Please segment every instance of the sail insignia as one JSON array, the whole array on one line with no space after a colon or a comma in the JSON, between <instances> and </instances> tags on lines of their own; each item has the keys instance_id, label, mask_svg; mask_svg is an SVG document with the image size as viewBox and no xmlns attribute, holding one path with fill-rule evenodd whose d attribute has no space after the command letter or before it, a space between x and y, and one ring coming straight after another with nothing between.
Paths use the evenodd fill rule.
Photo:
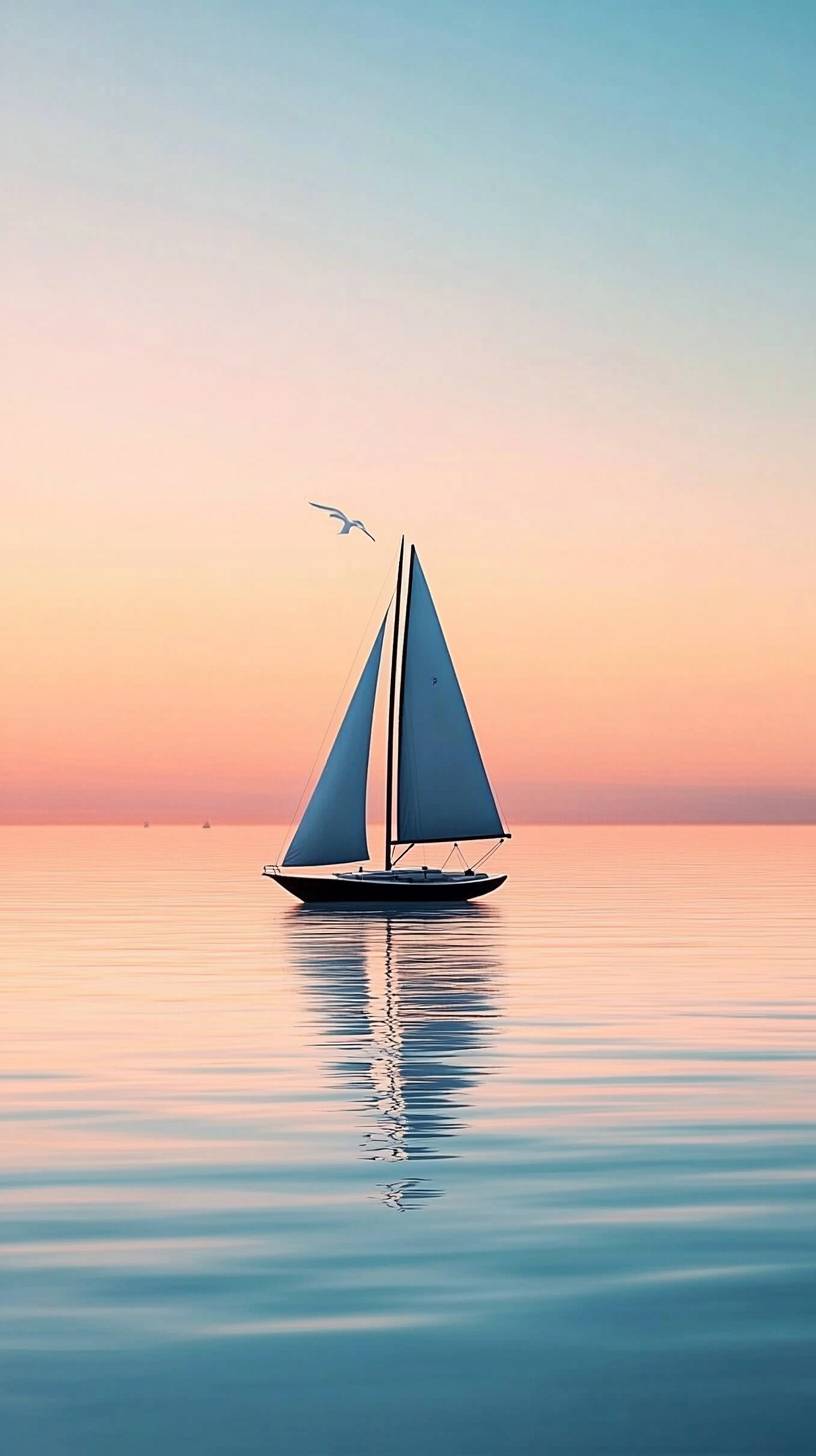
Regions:
<instances>
[{"instance_id":1,"label":"sail insignia","mask_svg":"<svg viewBox=\"0 0 816 1456\"><path fill-rule=\"evenodd\" d=\"M366 829L366 793L373 714L379 669L386 623L384 618L323 769L283 860L284 867L318 866L364 861L369 858Z\"/></svg>"},{"instance_id":2,"label":"sail insignia","mask_svg":"<svg viewBox=\"0 0 816 1456\"><path fill-rule=\"evenodd\" d=\"M397 838L401 844L499 837L506 836L479 750L475 734L436 610L417 553L412 547L407 597L399 723Z\"/></svg>"}]
</instances>

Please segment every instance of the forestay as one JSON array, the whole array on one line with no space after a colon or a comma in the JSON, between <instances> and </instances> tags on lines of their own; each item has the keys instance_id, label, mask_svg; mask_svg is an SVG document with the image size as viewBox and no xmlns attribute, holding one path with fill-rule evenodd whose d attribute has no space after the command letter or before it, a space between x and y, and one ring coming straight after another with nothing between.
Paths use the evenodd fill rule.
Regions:
<instances>
[{"instance_id":1,"label":"forestay","mask_svg":"<svg viewBox=\"0 0 816 1456\"><path fill-rule=\"evenodd\" d=\"M285 867L329 865L368 860L369 855L366 832L366 793L372 723L377 681L386 623L384 619L325 765L283 861Z\"/></svg>"},{"instance_id":2,"label":"forestay","mask_svg":"<svg viewBox=\"0 0 816 1456\"><path fill-rule=\"evenodd\" d=\"M400 843L443 841L501 836L505 833L482 760L473 729L431 595L416 552L412 550L404 649L398 776L398 839Z\"/></svg>"}]
</instances>

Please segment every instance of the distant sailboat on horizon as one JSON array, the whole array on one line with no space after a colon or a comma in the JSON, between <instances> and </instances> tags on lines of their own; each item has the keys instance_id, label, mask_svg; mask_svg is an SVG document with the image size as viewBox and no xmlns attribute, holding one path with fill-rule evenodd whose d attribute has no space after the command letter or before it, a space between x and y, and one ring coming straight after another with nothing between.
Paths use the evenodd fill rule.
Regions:
<instances>
[{"instance_id":1,"label":"distant sailboat on horizon","mask_svg":"<svg viewBox=\"0 0 816 1456\"><path fill-rule=\"evenodd\" d=\"M462 901L482 896L499 887L507 877L480 872L477 867L454 871L424 867L397 868L399 861L417 844L510 839L496 805L450 654L415 546L411 546L404 616L400 621L405 540L400 547L395 591L322 771L281 863L264 866L263 873L302 901L331 903ZM366 831L366 799L372 725L383 644L390 614L392 629L386 758L384 867L380 870L363 870L362 863L370 859ZM291 869L347 864L360 861L360 870L320 875L287 873Z\"/></svg>"}]
</instances>

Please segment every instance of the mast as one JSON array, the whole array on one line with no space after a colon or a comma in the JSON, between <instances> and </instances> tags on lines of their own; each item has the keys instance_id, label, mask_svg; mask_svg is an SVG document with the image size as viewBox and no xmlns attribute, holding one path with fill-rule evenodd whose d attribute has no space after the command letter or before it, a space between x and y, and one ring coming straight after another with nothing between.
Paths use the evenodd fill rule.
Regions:
<instances>
[{"instance_id":1,"label":"mast","mask_svg":"<svg viewBox=\"0 0 816 1456\"><path fill-rule=\"evenodd\" d=\"M400 546L394 604L393 634L390 675L388 713L386 771L385 826L384 866L386 871L390 871L392 864L391 850L392 846L393 792L394 729L398 656L398 643L400 620L401 591L405 539L403 535Z\"/></svg>"}]
</instances>

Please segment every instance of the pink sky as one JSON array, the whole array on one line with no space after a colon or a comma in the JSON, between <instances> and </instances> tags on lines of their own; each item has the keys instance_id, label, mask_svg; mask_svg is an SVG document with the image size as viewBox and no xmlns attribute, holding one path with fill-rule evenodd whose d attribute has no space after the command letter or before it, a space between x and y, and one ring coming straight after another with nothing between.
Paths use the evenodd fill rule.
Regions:
<instances>
[{"instance_id":1,"label":"pink sky","mask_svg":"<svg viewBox=\"0 0 816 1456\"><path fill-rule=\"evenodd\" d=\"M434 42L438 68L398 66L386 47L375 64L338 34L321 49L295 19L284 36L268 16L256 36L153 33L150 7L117 30L101 14L80 48L67 31L36 35L23 9L11 29L11 223L5 244L2 646L0 821L287 820L308 771L405 529L421 552L497 792L508 819L816 818L813 416L801 298L807 295L802 192L779 169L798 72L751 110L761 50L735 61L743 106L720 111L720 85L692 67L695 110L650 109L648 88L630 88L637 126L605 68L616 64L646 83L641 52L600 47L585 75L584 111L552 81L543 91L501 34L459 66L452 32ZM368 521L378 541L338 539L306 500L334 501ZM755 201L761 181L777 188L772 239ZM277 58L278 90L263 82L264 46ZM688 115L701 116L706 140L705 171Z\"/></svg>"}]
</instances>

